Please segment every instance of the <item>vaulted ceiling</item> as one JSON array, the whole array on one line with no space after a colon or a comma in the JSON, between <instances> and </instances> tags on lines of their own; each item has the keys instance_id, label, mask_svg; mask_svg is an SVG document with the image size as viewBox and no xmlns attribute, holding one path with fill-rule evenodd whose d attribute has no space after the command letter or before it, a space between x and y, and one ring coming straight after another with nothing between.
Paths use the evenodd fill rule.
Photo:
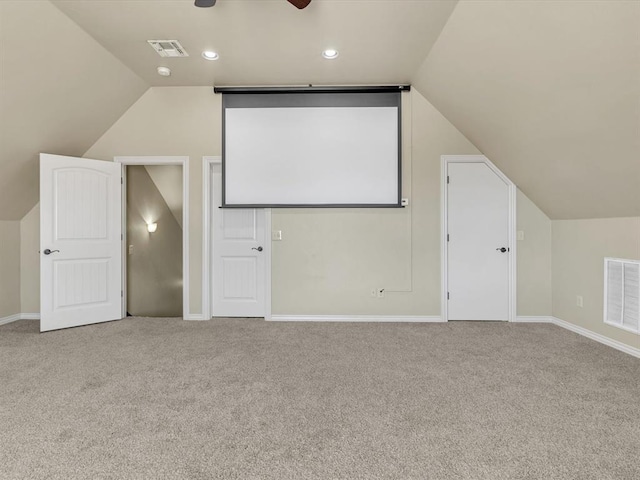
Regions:
<instances>
[{"instance_id":1,"label":"vaulted ceiling","mask_svg":"<svg viewBox=\"0 0 640 480\"><path fill-rule=\"evenodd\" d=\"M22 218L38 201L38 154L42 152L80 156L146 91L148 85L71 20L47 1L17 1L1 0L0 6L0 220L13 220Z\"/></svg>"},{"instance_id":2,"label":"vaulted ceiling","mask_svg":"<svg viewBox=\"0 0 640 480\"><path fill-rule=\"evenodd\" d=\"M38 152L44 152L78 156L83 154L149 86L236 84L355 84L408 82L433 45L456 3L452 0L434 2L418 0L315 0L304 10L298 10L284 0L220 0L213 9L194 8L193 0L84 0L64 1L34 0L0 0L1 113L0 122L0 219L20 219L38 200ZM169 59L160 57L146 42L151 39L179 39L190 55L186 58ZM341 54L337 60L327 61L319 55L325 48L338 48ZM216 49L222 57L214 63L200 57L203 49ZM155 69L161 65L170 66L173 72L170 77L159 77Z\"/></svg>"},{"instance_id":3,"label":"vaulted ceiling","mask_svg":"<svg viewBox=\"0 0 640 480\"><path fill-rule=\"evenodd\" d=\"M313 0L307 8L300 11L284 0L219 0L213 8L195 8L192 0L167 1L53 0L54 4L152 86L175 86L297 84L350 84L408 82L417 68L426 57L456 4L455 0L434 1L414 0ZM189 54L189 58L161 58L145 41L153 39L178 39ZM329 62L321 57L321 51L329 48L340 50L338 59ZM219 52L220 58L216 61L205 61L200 53L207 48ZM160 64L172 68L172 76L165 78L157 76L156 69Z\"/></svg>"},{"instance_id":4,"label":"vaulted ceiling","mask_svg":"<svg viewBox=\"0 0 640 480\"><path fill-rule=\"evenodd\" d=\"M496 164L551 218L591 218L640 215L640 2L636 1L464 1L459 3L427 58L413 79L414 85L471 141Z\"/></svg>"},{"instance_id":5,"label":"vaulted ceiling","mask_svg":"<svg viewBox=\"0 0 640 480\"><path fill-rule=\"evenodd\" d=\"M40 151L80 156L151 86L341 84L411 83L553 218L568 218L640 215L640 2L619 0L498 1L360 0L313 0L305 10L297 10L284 0L219 0L213 9L195 9L192 0L1 0L0 5L0 219L20 219L38 200L37 155ZM188 58L161 59L147 43L149 39L179 39L189 54ZM199 56L203 49L217 50L221 59L210 63ZM325 48L338 48L340 57L327 62L319 54ZM159 77L155 69L162 64L173 69L171 77Z\"/></svg>"}]
</instances>

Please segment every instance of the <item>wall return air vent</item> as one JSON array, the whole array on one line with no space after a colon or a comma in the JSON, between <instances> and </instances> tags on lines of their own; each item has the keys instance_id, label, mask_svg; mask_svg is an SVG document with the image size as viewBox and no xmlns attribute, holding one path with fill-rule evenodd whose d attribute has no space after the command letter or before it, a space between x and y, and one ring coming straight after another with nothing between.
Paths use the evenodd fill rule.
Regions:
<instances>
[{"instance_id":1,"label":"wall return air vent","mask_svg":"<svg viewBox=\"0 0 640 480\"><path fill-rule=\"evenodd\" d=\"M631 332L640 334L640 261L611 258L604 258L604 280L605 284L604 299L604 322Z\"/></svg>"},{"instance_id":2,"label":"wall return air vent","mask_svg":"<svg viewBox=\"0 0 640 480\"><path fill-rule=\"evenodd\" d=\"M187 52L177 40L148 40L148 42L157 53L162 57L187 57L189 56Z\"/></svg>"}]
</instances>

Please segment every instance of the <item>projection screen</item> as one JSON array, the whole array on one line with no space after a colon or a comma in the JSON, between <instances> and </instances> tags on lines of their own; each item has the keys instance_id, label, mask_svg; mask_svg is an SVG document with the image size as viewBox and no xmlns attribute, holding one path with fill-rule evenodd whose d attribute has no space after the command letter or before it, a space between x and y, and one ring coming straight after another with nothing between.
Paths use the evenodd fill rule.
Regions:
<instances>
[{"instance_id":1,"label":"projection screen","mask_svg":"<svg viewBox=\"0 0 640 480\"><path fill-rule=\"evenodd\" d=\"M223 207L255 208L265 207L400 207L401 183L401 153L400 149L401 119L401 91L381 92L315 92L223 93Z\"/></svg>"}]
</instances>

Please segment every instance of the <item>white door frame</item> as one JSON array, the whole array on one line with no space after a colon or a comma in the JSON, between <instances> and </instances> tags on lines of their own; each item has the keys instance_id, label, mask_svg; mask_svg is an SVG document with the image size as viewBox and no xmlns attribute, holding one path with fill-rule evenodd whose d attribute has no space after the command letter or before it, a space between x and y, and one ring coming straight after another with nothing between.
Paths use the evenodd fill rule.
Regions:
<instances>
[{"instance_id":1,"label":"white door frame","mask_svg":"<svg viewBox=\"0 0 640 480\"><path fill-rule=\"evenodd\" d=\"M204 319L209 321L212 317L212 297L214 284L213 277L214 240L211 235L212 215L211 202L214 186L212 181L213 165L222 163L221 156L203 156L203 163L203 265L203 291L202 298ZM271 263L272 241L271 236L272 210L268 207L265 211L265 290L265 320L271 320Z\"/></svg>"},{"instance_id":2,"label":"white door frame","mask_svg":"<svg viewBox=\"0 0 640 480\"><path fill-rule=\"evenodd\" d=\"M441 309L443 321L448 321L448 244L447 240L448 224L447 220L448 214L448 163L484 163L501 179L507 184L509 199L509 217L508 224L509 240L508 248L510 249L509 262L509 322L516 322L516 295L517 291L516 260L517 255L516 248L516 185L507 177L486 157L482 155L442 155L441 160Z\"/></svg>"},{"instance_id":3,"label":"white door frame","mask_svg":"<svg viewBox=\"0 0 640 480\"><path fill-rule=\"evenodd\" d=\"M123 318L126 318L127 292L127 271L126 266L128 251L127 247L126 218L127 201L126 194L126 166L131 165L178 165L182 166L183 207L182 206L183 226L182 246L183 284L183 319L187 320L191 319L189 312L189 218L188 210L189 202L189 156L118 156L114 158L114 162L122 164L122 176L123 180L122 191L122 260L123 288L122 311Z\"/></svg>"}]
</instances>

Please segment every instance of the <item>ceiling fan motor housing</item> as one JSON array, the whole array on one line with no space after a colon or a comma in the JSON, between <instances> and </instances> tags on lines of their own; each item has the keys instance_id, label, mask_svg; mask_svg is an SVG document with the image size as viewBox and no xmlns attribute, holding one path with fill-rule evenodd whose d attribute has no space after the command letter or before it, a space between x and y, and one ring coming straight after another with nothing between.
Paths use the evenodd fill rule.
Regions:
<instances>
[{"instance_id":1,"label":"ceiling fan motor housing","mask_svg":"<svg viewBox=\"0 0 640 480\"><path fill-rule=\"evenodd\" d=\"M212 7L216 4L216 0L195 0L195 6L203 8ZM299 9L303 9L310 4L311 0L286 0L290 3Z\"/></svg>"}]
</instances>

